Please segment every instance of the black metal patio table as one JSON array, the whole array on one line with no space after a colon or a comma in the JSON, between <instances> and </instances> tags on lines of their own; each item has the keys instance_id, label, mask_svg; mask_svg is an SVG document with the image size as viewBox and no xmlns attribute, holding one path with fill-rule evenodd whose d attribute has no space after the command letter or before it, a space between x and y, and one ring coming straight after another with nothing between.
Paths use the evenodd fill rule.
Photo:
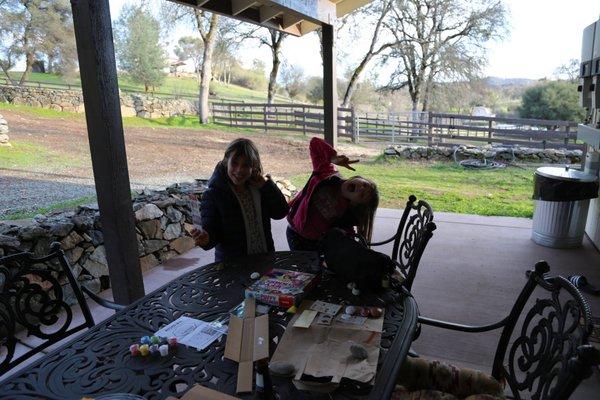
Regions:
<instances>
[{"instance_id":1,"label":"black metal patio table","mask_svg":"<svg viewBox=\"0 0 600 400\"><path fill-rule=\"evenodd\" d=\"M238 364L224 358L225 336L201 351L180 345L166 357L152 356L130 356L129 346L181 316L187 316L208 321L221 319L243 300L245 287L251 282L251 272L263 273L274 267L312 272L318 270L319 260L315 252L276 252L270 254L245 257L234 262L209 264L181 276L151 293L44 357L0 382L0 399L75 399L110 393L140 394L149 400L181 395L196 383L230 394L235 394ZM389 396L394 384L392 379L407 354L416 329L417 307L412 296L394 283L391 288L380 294L353 296L341 279L323 272L320 284L306 297L332 302L384 306L386 310L381 341L381 350L375 386L363 385L343 379L338 389L331 393L332 398L346 399L365 398L379 399ZM273 378L273 382L280 399L308 399L323 396L295 390L290 378ZM269 325L271 339L281 337L292 315L280 312L274 307L270 310ZM276 350L275 340L270 340L270 355ZM253 394L245 394L237 397L250 399Z\"/></svg>"}]
</instances>

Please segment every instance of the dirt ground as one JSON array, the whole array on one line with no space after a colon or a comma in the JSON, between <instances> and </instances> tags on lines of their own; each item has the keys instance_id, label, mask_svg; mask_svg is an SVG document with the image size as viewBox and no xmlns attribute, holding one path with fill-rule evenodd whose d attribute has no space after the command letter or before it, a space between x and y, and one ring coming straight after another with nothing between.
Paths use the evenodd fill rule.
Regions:
<instances>
[{"instance_id":1,"label":"dirt ground","mask_svg":"<svg viewBox=\"0 0 600 400\"><path fill-rule=\"evenodd\" d=\"M52 118L36 116L19 111L3 110L2 114L9 124L11 141L41 145L54 152L65 156L74 161L59 165L33 165L24 170L12 169L0 169L0 179L4 190L20 192L18 197L0 199L0 215L18 210L31 209L36 204L40 206L88 195L93 191L93 176L85 120L77 118ZM176 182L190 181L196 178L208 178L212 172L216 163L220 160L228 143L241 134L217 130L201 131L190 129L125 127L125 137L130 179L133 188L160 188ZM246 135L256 143L259 149L265 171L275 176L287 178L302 173L309 172L311 167L308 152L308 138L300 136L282 135L257 131ZM353 145L344 139L340 139L338 151L353 157L364 159L377 155L382 150ZM66 183L61 187L60 182Z\"/></svg>"}]
</instances>

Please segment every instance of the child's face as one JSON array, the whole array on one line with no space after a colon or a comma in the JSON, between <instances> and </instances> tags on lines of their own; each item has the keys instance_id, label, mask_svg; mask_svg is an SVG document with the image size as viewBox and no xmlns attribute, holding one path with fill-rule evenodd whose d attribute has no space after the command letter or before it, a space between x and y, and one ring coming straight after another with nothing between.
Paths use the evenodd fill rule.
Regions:
<instances>
[{"instance_id":1,"label":"child's face","mask_svg":"<svg viewBox=\"0 0 600 400\"><path fill-rule=\"evenodd\" d=\"M342 196L347 199L354 204L366 204L370 201L372 194L372 188L370 182L362 178L353 178L343 182L341 188Z\"/></svg>"},{"instance_id":2,"label":"child's face","mask_svg":"<svg viewBox=\"0 0 600 400\"><path fill-rule=\"evenodd\" d=\"M244 156L235 154L228 159L227 166L227 172L228 176L235 186L243 186L248 180L251 177L253 170L251 161Z\"/></svg>"}]
</instances>

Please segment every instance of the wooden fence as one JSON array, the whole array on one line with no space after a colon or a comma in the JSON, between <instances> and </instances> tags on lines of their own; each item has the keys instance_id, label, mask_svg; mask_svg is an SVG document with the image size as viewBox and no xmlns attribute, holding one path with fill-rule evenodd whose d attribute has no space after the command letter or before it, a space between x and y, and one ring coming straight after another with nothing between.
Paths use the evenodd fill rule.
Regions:
<instances>
[{"instance_id":1,"label":"wooden fence","mask_svg":"<svg viewBox=\"0 0 600 400\"><path fill-rule=\"evenodd\" d=\"M305 135L323 134L323 106L291 104L239 103L241 104L213 102L211 106L212 115L215 123L235 127L260 129L266 131L285 131L300 132ZM355 138L355 116L353 108L340 108L338 110L338 136Z\"/></svg>"},{"instance_id":2,"label":"wooden fence","mask_svg":"<svg viewBox=\"0 0 600 400\"><path fill-rule=\"evenodd\" d=\"M538 148L561 148L585 150L585 144L575 142L577 123L568 121L474 116L453 114L420 112L394 113L368 113L357 115L352 108L338 108L338 136L351 138L355 141L379 141L388 144L423 144L452 147L461 144L479 145L484 144L518 146ZM254 128L264 130L301 132L305 134L323 134L323 107L310 105L249 103L243 104L212 103L212 110L215 123L236 127Z\"/></svg>"}]
</instances>

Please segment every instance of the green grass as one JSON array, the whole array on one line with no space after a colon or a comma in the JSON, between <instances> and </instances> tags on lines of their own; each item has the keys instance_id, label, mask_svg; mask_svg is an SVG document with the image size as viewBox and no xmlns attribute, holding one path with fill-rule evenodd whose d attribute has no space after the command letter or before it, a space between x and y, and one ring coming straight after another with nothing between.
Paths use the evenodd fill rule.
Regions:
<instances>
[{"instance_id":1,"label":"green grass","mask_svg":"<svg viewBox=\"0 0 600 400\"><path fill-rule=\"evenodd\" d=\"M533 169L522 169L514 167L498 170L467 170L452 163L440 163L427 164L396 160L380 159L376 161L357 164L355 173L342 172L346 178L358 174L373 180L377 183L380 195L380 207L404 208L408 196L412 194L429 202L435 211L496 216L533 217L533 202L531 198L533 187ZM303 187L308 175L292 177L292 182L299 188Z\"/></svg>"},{"instance_id":2,"label":"green grass","mask_svg":"<svg viewBox=\"0 0 600 400\"><path fill-rule=\"evenodd\" d=\"M217 82L213 82L211 85L212 90L216 93L216 97L210 100L218 101L224 99L236 101L255 102L265 102L267 97L267 90L253 90L235 85L228 85ZM198 96L198 86L197 79L193 77L180 77L166 76L162 85L155 88L154 93L158 96L172 97L177 96ZM38 83L52 87L53 84L65 85L68 83L75 87L80 87L80 81L78 78L71 81L67 82L59 74L31 73L26 81L32 83ZM144 92L144 86L134 83L125 75L118 76L119 88L123 91ZM282 96L276 95L275 101L280 102L290 102L290 100ZM22 72L10 72L14 79L19 79Z\"/></svg>"},{"instance_id":3,"label":"green grass","mask_svg":"<svg viewBox=\"0 0 600 400\"><path fill-rule=\"evenodd\" d=\"M81 205L86 204L93 203L97 201L96 196L86 196L66 201L59 202L48 206L38 208L34 211L19 211L14 213L8 214L2 217L3 220L7 220L28 219L33 217L38 214L46 214L55 211L70 210L75 208Z\"/></svg>"},{"instance_id":4,"label":"green grass","mask_svg":"<svg viewBox=\"0 0 600 400\"><path fill-rule=\"evenodd\" d=\"M63 154L52 151L43 146L18 140L10 140L12 146L8 147L0 147L0 168L11 169L26 169L31 170L41 166L45 169L56 167L63 168L67 166L77 166L81 165L82 161L76 158L67 156Z\"/></svg>"}]
</instances>

